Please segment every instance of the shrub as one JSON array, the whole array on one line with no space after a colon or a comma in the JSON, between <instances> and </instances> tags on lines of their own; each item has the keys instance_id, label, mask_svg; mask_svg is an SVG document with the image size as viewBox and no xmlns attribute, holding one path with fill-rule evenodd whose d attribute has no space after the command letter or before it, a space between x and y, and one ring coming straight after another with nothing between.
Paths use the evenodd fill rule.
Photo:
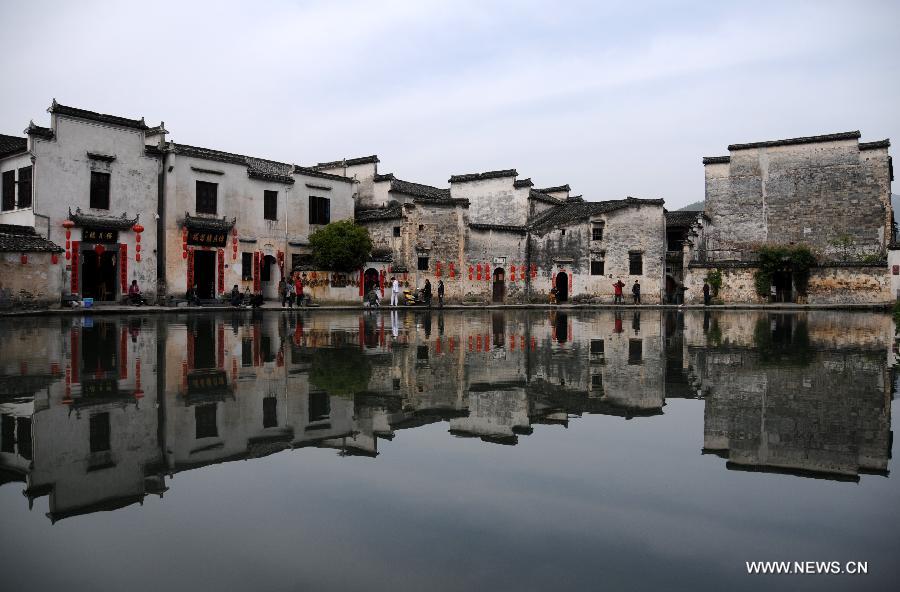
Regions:
<instances>
[{"instance_id":1,"label":"shrub","mask_svg":"<svg viewBox=\"0 0 900 592\"><path fill-rule=\"evenodd\" d=\"M319 269L326 270L348 272L359 268L367 261L372 248L372 242L367 230L349 220L342 220L329 224L313 233L309 238L310 245L312 249L314 262Z\"/></svg>"},{"instance_id":2,"label":"shrub","mask_svg":"<svg viewBox=\"0 0 900 592\"><path fill-rule=\"evenodd\" d=\"M757 248L759 268L756 272L754 279L756 291L760 296L768 296L775 272L785 271L792 273L797 290L800 294L805 295L808 283L810 270L816 263L816 257L806 245L789 245L785 246L765 245Z\"/></svg>"}]
</instances>

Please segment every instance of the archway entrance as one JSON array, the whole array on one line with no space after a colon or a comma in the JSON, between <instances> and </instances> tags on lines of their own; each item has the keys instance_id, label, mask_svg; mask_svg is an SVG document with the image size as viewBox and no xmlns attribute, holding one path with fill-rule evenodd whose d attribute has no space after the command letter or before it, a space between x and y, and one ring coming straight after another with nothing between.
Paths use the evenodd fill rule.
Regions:
<instances>
[{"instance_id":1,"label":"archway entrance","mask_svg":"<svg viewBox=\"0 0 900 592\"><path fill-rule=\"evenodd\" d=\"M271 255L265 255L262 262L260 278L261 284L261 290L265 299L274 300L281 300L278 291L278 283L281 278L276 258Z\"/></svg>"},{"instance_id":2,"label":"archway entrance","mask_svg":"<svg viewBox=\"0 0 900 592\"><path fill-rule=\"evenodd\" d=\"M497 267L493 273L493 288L492 301L495 303L503 303L505 296L505 273L503 268Z\"/></svg>"},{"instance_id":3,"label":"archway entrance","mask_svg":"<svg viewBox=\"0 0 900 592\"><path fill-rule=\"evenodd\" d=\"M377 290L379 286L379 274L377 270L373 268L370 268L365 271L364 278L364 295L368 295L373 288Z\"/></svg>"},{"instance_id":4,"label":"archway entrance","mask_svg":"<svg viewBox=\"0 0 900 592\"><path fill-rule=\"evenodd\" d=\"M209 251L197 249L193 251L194 267L193 275L194 279L194 283L197 287L197 296L202 300L209 300L215 298L215 281L216 253L213 251Z\"/></svg>"},{"instance_id":5,"label":"archway entrance","mask_svg":"<svg viewBox=\"0 0 900 592\"><path fill-rule=\"evenodd\" d=\"M564 272L559 272L555 279L555 285L557 292L557 302L566 302L568 299L568 275Z\"/></svg>"},{"instance_id":6,"label":"archway entrance","mask_svg":"<svg viewBox=\"0 0 900 592\"><path fill-rule=\"evenodd\" d=\"M117 269L117 251L98 248L82 251L81 285L81 296L92 298L96 301L116 301Z\"/></svg>"},{"instance_id":7,"label":"archway entrance","mask_svg":"<svg viewBox=\"0 0 900 592\"><path fill-rule=\"evenodd\" d=\"M777 302L793 302L793 280L791 271L780 271L774 273L772 277L772 284L776 289L774 300Z\"/></svg>"}]
</instances>

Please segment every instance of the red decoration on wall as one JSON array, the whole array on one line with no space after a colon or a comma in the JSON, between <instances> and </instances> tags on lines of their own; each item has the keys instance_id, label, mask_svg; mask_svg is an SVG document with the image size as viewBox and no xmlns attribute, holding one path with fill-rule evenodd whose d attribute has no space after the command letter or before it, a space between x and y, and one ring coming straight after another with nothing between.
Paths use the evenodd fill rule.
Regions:
<instances>
[{"instance_id":1,"label":"red decoration on wall","mask_svg":"<svg viewBox=\"0 0 900 592\"><path fill-rule=\"evenodd\" d=\"M537 269L536 264L532 264L531 267L531 276L532 278L536 278L537 276Z\"/></svg>"},{"instance_id":2,"label":"red decoration on wall","mask_svg":"<svg viewBox=\"0 0 900 592\"><path fill-rule=\"evenodd\" d=\"M439 260L436 264L435 272L435 276L439 278L442 276L442 266L440 261Z\"/></svg>"},{"instance_id":3,"label":"red decoration on wall","mask_svg":"<svg viewBox=\"0 0 900 592\"><path fill-rule=\"evenodd\" d=\"M187 289L190 290L193 288L194 282L194 265L193 250L183 252L184 256L187 260L187 273L186 277L187 285Z\"/></svg>"},{"instance_id":4,"label":"red decoration on wall","mask_svg":"<svg viewBox=\"0 0 900 592\"><path fill-rule=\"evenodd\" d=\"M490 282L491 278L490 265L487 263L484 264L485 276L485 280Z\"/></svg>"},{"instance_id":5,"label":"red decoration on wall","mask_svg":"<svg viewBox=\"0 0 900 592\"><path fill-rule=\"evenodd\" d=\"M121 286L122 295L127 294L128 288L128 267L127 244L120 244L119 251L120 284Z\"/></svg>"},{"instance_id":6,"label":"red decoration on wall","mask_svg":"<svg viewBox=\"0 0 900 592\"><path fill-rule=\"evenodd\" d=\"M22 265L23 265L27 264L28 260L28 255L24 253L23 252L20 256L20 261Z\"/></svg>"},{"instance_id":7,"label":"red decoration on wall","mask_svg":"<svg viewBox=\"0 0 900 592\"><path fill-rule=\"evenodd\" d=\"M364 296L364 287L365 282L364 273L364 269L360 266L359 271L358 291L360 297Z\"/></svg>"},{"instance_id":8,"label":"red decoration on wall","mask_svg":"<svg viewBox=\"0 0 900 592\"><path fill-rule=\"evenodd\" d=\"M383 296L384 298L385 286L386 274L385 270L381 270L379 274L379 286L382 298Z\"/></svg>"},{"instance_id":9,"label":"red decoration on wall","mask_svg":"<svg viewBox=\"0 0 900 592\"><path fill-rule=\"evenodd\" d=\"M478 263L476 268L477 270L477 280L481 280L482 278L482 267L480 263Z\"/></svg>"},{"instance_id":10,"label":"red decoration on wall","mask_svg":"<svg viewBox=\"0 0 900 592\"><path fill-rule=\"evenodd\" d=\"M451 279L455 277L455 267L453 262L450 262L448 266L449 268L449 276Z\"/></svg>"},{"instance_id":11,"label":"red decoration on wall","mask_svg":"<svg viewBox=\"0 0 900 592\"><path fill-rule=\"evenodd\" d=\"M71 293L75 294L79 293L79 241L72 241L72 250L75 256L72 258L71 271L71 285L70 287Z\"/></svg>"},{"instance_id":12,"label":"red decoration on wall","mask_svg":"<svg viewBox=\"0 0 900 592\"><path fill-rule=\"evenodd\" d=\"M254 253L253 279L254 285L254 291L260 291L261 287L261 273L262 253L258 251Z\"/></svg>"},{"instance_id":13,"label":"red decoration on wall","mask_svg":"<svg viewBox=\"0 0 900 592\"><path fill-rule=\"evenodd\" d=\"M515 281L516 279L516 266L512 264L510 274L510 281Z\"/></svg>"},{"instance_id":14,"label":"red decoration on wall","mask_svg":"<svg viewBox=\"0 0 900 592\"><path fill-rule=\"evenodd\" d=\"M468 278L470 281L473 280L473 266L469 265L468 268Z\"/></svg>"},{"instance_id":15,"label":"red decoration on wall","mask_svg":"<svg viewBox=\"0 0 900 592\"><path fill-rule=\"evenodd\" d=\"M224 293L225 289L225 269L224 265L225 265L224 249L218 249L217 254L218 272L217 285L219 294Z\"/></svg>"}]
</instances>

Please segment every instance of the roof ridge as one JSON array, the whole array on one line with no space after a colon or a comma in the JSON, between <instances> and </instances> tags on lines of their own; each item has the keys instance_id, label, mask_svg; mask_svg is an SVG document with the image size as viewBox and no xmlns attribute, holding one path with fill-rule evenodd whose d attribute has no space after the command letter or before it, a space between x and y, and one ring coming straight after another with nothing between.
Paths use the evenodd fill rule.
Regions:
<instances>
[{"instance_id":1,"label":"roof ridge","mask_svg":"<svg viewBox=\"0 0 900 592\"><path fill-rule=\"evenodd\" d=\"M114 115L101 113L85 109L59 104L54 97L48 111L49 113L90 120L143 130L149 130L143 117L139 119L135 119Z\"/></svg>"},{"instance_id":2,"label":"roof ridge","mask_svg":"<svg viewBox=\"0 0 900 592\"><path fill-rule=\"evenodd\" d=\"M494 170L477 173L451 175L448 183L457 183L484 180L497 178L514 177L518 176L516 169L501 169L499 170Z\"/></svg>"},{"instance_id":3,"label":"roof ridge","mask_svg":"<svg viewBox=\"0 0 900 592\"><path fill-rule=\"evenodd\" d=\"M861 138L861 133L858 129L854 131L842 132L818 135L757 142L738 144L732 144L727 147L729 151L755 148L812 143L857 139Z\"/></svg>"}]
</instances>

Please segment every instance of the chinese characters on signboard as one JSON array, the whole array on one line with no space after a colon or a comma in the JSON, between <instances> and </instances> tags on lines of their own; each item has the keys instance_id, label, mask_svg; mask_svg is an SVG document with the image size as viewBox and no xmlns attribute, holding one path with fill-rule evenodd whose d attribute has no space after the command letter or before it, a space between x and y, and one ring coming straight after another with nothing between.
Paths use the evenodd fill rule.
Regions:
<instances>
[{"instance_id":1,"label":"chinese characters on signboard","mask_svg":"<svg viewBox=\"0 0 900 592\"><path fill-rule=\"evenodd\" d=\"M221 232L198 230L191 229L188 233L188 244L197 246L223 247L226 245L228 232Z\"/></svg>"},{"instance_id":2,"label":"chinese characters on signboard","mask_svg":"<svg viewBox=\"0 0 900 592\"><path fill-rule=\"evenodd\" d=\"M118 230L105 228L84 228L82 231L82 242L91 243L109 243L113 244L118 243Z\"/></svg>"}]
</instances>

